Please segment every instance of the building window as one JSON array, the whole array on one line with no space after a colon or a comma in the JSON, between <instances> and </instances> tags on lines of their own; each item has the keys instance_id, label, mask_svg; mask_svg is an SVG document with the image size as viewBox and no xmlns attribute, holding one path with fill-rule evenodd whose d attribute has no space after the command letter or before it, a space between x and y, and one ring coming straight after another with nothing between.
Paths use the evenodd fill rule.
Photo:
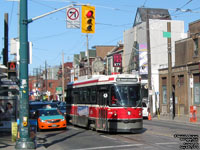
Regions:
<instances>
[{"instance_id":1,"label":"building window","mask_svg":"<svg viewBox=\"0 0 200 150\"><path fill-rule=\"evenodd\" d=\"M111 58L108 58L108 75L111 75Z\"/></svg>"},{"instance_id":2,"label":"building window","mask_svg":"<svg viewBox=\"0 0 200 150\"><path fill-rule=\"evenodd\" d=\"M198 48L199 50L198 45L198 38L194 39L194 56L198 56Z\"/></svg>"},{"instance_id":3,"label":"building window","mask_svg":"<svg viewBox=\"0 0 200 150\"><path fill-rule=\"evenodd\" d=\"M178 83L179 87L183 85L184 85L184 75L178 75Z\"/></svg>"},{"instance_id":4,"label":"building window","mask_svg":"<svg viewBox=\"0 0 200 150\"><path fill-rule=\"evenodd\" d=\"M162 96L163 102L163 104L167 104L167 89L166 85L164 85L162 86L162 90L163 98Z\"/></svg>"},{"instance_id":5,"label":"building window","mask_svg":"<svg viewBox=\"0 0 200 150\"><path fill-rule=\"evenodd\" d=\"M51 81L49 84L49 88L52 88L53 87L53 83Z\"/></svg>"},{"instance_id":6,"label":"building window","mask_svg":"<svg viewBox=\"0 0 200 150\"><path fill-rule=\"evenodd\" d=\"M200 103L200 74L195 74L193 75L194 83L193 87L194 85L193 89L194 88L193 96L194 98L194 104L195 104L199 105Z\"/></svg>"},{"instance_id":7,"label":"building window","mask_svg":"<svg viewBox=\"0 0 200 150\"><path fill-rule=\"evenodd\" d=\"M194 104L200 104L200 83L194 83Z\"/></svg>"}]
</instances>

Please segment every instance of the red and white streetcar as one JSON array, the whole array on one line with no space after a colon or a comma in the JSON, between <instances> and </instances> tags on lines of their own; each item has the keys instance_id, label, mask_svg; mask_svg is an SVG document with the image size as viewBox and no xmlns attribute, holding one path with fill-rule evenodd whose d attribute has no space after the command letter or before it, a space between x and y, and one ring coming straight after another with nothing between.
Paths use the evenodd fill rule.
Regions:
<instances>
[{"instance_id":1,"label":"red and white streetcar","mask_svg":"<svg viewBox=\"0 0 200 150\"><path fill-rule=\"evenodd\" d=\"M86 127L101 131L116 132L134 132L135 130L139 130L143 128L142 106L141 91L141 86L140 79L138 75L128 74L118 74L109 76L103 75L97 75L68 84L67 91L67 102L66 113L68 118L72 124L84 127Z\"/></svg>"}]
</instances>

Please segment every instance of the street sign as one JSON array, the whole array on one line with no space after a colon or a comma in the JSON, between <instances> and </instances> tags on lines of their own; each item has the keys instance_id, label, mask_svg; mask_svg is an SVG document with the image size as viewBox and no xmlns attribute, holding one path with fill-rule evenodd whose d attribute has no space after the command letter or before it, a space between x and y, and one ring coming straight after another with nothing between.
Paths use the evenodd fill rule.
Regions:
<instances>
[{"instance_id":1,"label":"street sign","mask_svg":"<svg viewBox=\"0 0 200 150\"><path fill-rule=\"evenodd\" d=\"M171 38L171 32L163 32L163 37L166 38Z\"/></svg>"},{"instance_id":2,"label":"street sign","mask_svg":"<svg viewBox=\"0 0 200 150\"><path fill-rule=\"evenodd\" d=\"M80 28L80 13L79 8L67 8L66 15L67 13L67 28Z\"/></svg>"}]
</instances>

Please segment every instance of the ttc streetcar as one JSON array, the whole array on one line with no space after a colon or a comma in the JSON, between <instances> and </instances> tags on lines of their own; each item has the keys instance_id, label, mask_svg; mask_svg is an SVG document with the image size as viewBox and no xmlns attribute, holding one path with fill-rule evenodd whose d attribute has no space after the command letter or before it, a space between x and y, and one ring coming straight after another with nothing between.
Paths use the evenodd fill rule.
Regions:
<instances>
[{"instance_id":1,"label":"ttc streetcar","mask_svg":"<svg viewBox=\"0 0 200 150\"><path fill-rule=\"evenodd\" d=\"M67 103L66 112L67 118L72 124L100 131L113 132L133 132L139 130L143 128L142 106L141 93L141 86L140 79L138 75L128 74L118 74L109 76L103 75L95 75L90 78L80 79L82 80L72 82L67 85Z\"/></svg>"}]
</instances>

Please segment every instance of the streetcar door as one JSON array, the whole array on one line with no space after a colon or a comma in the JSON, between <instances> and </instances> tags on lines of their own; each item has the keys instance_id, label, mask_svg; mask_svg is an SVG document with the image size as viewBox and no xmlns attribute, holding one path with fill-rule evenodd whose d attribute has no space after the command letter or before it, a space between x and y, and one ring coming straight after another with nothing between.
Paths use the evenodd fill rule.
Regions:
<instances>
[{"instance_id":1,"label":"streetcar door","mask_svg":"<svg viewBox=\"0 0 200 150\"><path fill-rule=\"evenodd\" d=\"M108 103L109 91L107 87L100 87L99 92L99 102L98 100L99 108L99 116L98 125L97 125L100 130L106 130L107 126L107 109L106 107Z\"/></svg>"},{"instance_id":2,"label":"streetcar door","mask_svg":"<svg viewBox=\"0 0 200 150\"><path fill-rule=\"evenodd\" d=\"M71 107L73 107L72 112L72 122L73 124L77 124L77 107L76 106L78 105L76 105L79 101L79 91L78 90L74 90L73 96L74 96L73 100L73 104L75 104Z\"/></svg>"}]
</instances>

